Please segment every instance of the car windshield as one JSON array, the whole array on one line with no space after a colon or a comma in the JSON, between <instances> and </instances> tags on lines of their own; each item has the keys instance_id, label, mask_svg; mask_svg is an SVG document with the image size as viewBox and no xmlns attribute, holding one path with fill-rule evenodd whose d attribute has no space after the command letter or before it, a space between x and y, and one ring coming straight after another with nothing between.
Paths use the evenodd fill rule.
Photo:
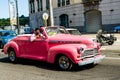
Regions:
<instances>
[{"instance_id":1,"label":"car windshield","mask_svg":"<svg viewBox=\"0 0 120 80\"><path fill-rule=\"evenodd\" d=\"M68 30L69 33L75 35L81 35L81 33L77 30Z\"/></svg>"},{"instance_id":2,"label":"car windshield","mask_svg":"<svg viewBox=\"0 0 120 80\"><path fill-rule=\"evenodd\" d=\"M47 29L46 27L46 31L48 35L48 36L52 36L58 34L70 34L64 29L66 28L60 27L48 27Z\"/></svg>"},{"instance_id":3,"label":"car windshield","mask_svg":"<svg viewBox=\"0 0 120 80\"><path fill-rule=\"evenodd\" d=\"M4 32L0 32L0 35L3 36L8 36L8 35L12 36L16 36L16 33L11 31L2 31Z\"/></svg>"}]
</instances>

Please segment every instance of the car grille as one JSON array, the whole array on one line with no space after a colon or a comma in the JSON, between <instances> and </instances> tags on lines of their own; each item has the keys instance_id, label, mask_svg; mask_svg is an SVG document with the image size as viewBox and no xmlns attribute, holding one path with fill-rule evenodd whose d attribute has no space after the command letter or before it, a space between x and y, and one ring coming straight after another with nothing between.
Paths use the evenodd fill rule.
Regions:
<instances>
[{"instance_id":1,"label":"car grille","mask_svg":"<svg viewBox=\"0 0 120 80\"><path fill-rule=\"evenodd\" d=\"M82 54L81 53L81 58L93 56L97 54L98 54L98 49L94 48L96 49L92 49L84 50Z\"/></svg>"}]
</instances>

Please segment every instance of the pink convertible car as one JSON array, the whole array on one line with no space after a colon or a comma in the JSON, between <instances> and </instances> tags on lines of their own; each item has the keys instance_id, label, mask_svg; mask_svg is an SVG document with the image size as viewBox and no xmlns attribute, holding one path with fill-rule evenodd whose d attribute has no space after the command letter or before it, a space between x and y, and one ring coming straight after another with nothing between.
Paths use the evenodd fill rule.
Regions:
<instances>
[{"instance_id":1,"label":"pink convertible car","mask_svg":"<svg viewBox=\"0 0 120 80\"><path fill-rule=\"evenodd\" d=\"M87 38L83 36L79 36L71 35L64 29L66 28L60 27L41 27L42 33L45 37L43 38L38 38L31 42L30 39L31 34L20 35L16 37L7 43L4 47L4 52L6 55L7 53L10 60L10 61L15 62L16 62L18 58L22 58L38 60L56 64L57 67L63 70L68 70L74 67L72 66L77 64L77 65L81 66L89 64L95 64L100 62L105 56L100 54L100 46L99 44L92 41L92 39Z\"/></svg>"}]
</instances>

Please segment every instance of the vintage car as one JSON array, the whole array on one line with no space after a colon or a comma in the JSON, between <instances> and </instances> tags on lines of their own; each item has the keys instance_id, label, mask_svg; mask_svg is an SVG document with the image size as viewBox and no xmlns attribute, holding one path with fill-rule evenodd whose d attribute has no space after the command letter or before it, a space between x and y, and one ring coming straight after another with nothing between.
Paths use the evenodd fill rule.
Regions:
<instances>
[{"instance_id":1,"label":"vintage car","mask_svg":"<svg viewBox=\"0 0 120 80\"><path fill-rule=\"evenodd\" d=\"M5 44L17 35L14 31L8 30L0 30L0 48L3 48Z\"/></svg>"},{"instance_id":2,"label":"vintage car","mask_svg":"<svg viewBox=\"0 0 120 80\"><path fill-rule=\"evenodd\" d=\"M31 27L24 27L23 30L24 28L24 33L27 34L31 34L33 30Z\"/></svg>"},{"instance_id":3,"label":"vintage car","mask_svg":"<svg viewBox=\"0 0 120 80\"><path fill-rule=\"evenodd\" d=\"M43 30L41 32L45 37L35 39L35 40L31 42L30 39L31 34L28 34L20 35L13 39L4 46L4 52L6 55L7 53L10 60L10 61L15 62L16 62L18 58L22 58L38 60L43 61L50 63L54 63L59 69L64 70L68 70L72 68L75 65L84 66L82 65L93 64L93 63L95 64L100 62L105 56L101 54L100 53L100 48L99 44L92 41L92 39L89 39L83 36L79 36L71 35L65 30L65 28L56 26L58 27L40 27L42 28L39 30Z\"/></svg>"}]
</instances>

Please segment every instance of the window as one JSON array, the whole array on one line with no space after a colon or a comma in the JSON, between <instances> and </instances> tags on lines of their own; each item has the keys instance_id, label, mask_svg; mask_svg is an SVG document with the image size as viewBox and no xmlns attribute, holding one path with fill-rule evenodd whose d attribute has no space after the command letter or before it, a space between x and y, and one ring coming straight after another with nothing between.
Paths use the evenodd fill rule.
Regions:
<instances>
[{"instance_id":1,"label":"window","mask_svg":"<svg viewBox=\"0 0 120 80\"><path fill-rule=\"evenodd\" d=\"M65 6L70 4L70 0L58 0L58 4L57 2L58 7Z\"/></svg>"},{"instance_id":2,"label":"window","mask_svg":"<svg viewBox=\"0 0 120 80\"><path fill-rule=\"evenodd\" d=\"M58 7L62 6L61 5L61 0L58 0Z\"/></svg>"},{"instance_id":3,"label":"window","mask_svg":"<svg viewBox=\"0 0 120 80\"><path fill-rule=\"evenodd\" d=\"M70 34L64 29L66 28L60 27L48 27L47 29L46 27L46 31L48 35L48 36L52 36L58 34Z\"/></svg>"},{"instance_id":4,"label":"window","mask_svg":"<svg viewBox=\"0 0 120 80\"><path fill-rule=\"evenodd\" d=\"M42 0L37 0L38 11L42 11L43 9L42 5L43 6L42 4Z\"/></svg>"},{"instance_id":5,"label":"window","mask_svg":"<svg viewBox=\"0 0 120 80\"><path fill-rule=\"evenodd\" d=\"M50 9L49 8L49 0L46 0L46 10Z\"/></svg>"},{"instance_id":6,"label":"window","mask_svg":"<svg viewBox=\"0 0 120 80\"><path fill-rule=\"evenodd\" d=\"M70 4L70 0L66 0L66 5L69 5Z\"/></svg>"},{"instance_id":7,"label":"window","mask_svg":"<svg viewBox=\"0 0 120 80\"><path fill-rule=\"evenodd\" d=\"M43 8L42 0L40 0L40 9L42 12Z\"/></svg>"},{"instance_id":8,"label":"window","mask_svg":"<svg viewBox=\"0 0 120 80\"><path fill-rule=\"evenodd\" d=\"M62 6L65 6L65 0L62 0Z\"/></svg>"},{"instance_id":9,"label":"window","mask_svg":"<svg viewBox=\"0 0 120 80\"><path fill-rule=\"evenodd\" d=\"M30 1L30 11L32 14L32 3Z\"/></svg>"},{"instance_id":10,"label":"window","mask_svg":"<svg viewBox=\"0 0 120 80\"><path fill-rule=\"evenodd\" d=\"M1 36L16 36L16 33L15 33L11 31L7 31L3 32L3 35Z\"/></svg>"},{"instance_id":11,"label":"window","mask_svg":"<svg viewBox=\"0 0 120 80\"><path fill-rule=\"evenodd\" d=\"M32 3L32 11L34 14L35 10L35 5L33 1Z\"/></svg>"},{"instance_id":12,"label":"window","mask_svg":"<svg viewBox=\"0 0 120 80\"><path fill-rule=\"evenodd\" d=\"M38 11L40 11L39 6L40 8L40 2L41 1L37 0L37 7Z\"/></svg>"},{"instance_id":13,"label":"window","mask_svg":"<svg viewBox=\"0 0 120 80\"><path fill-rule=\"evenodd\" d=\"M30 3L30 8L32 14L33 12L34 14L35 10L34 0L31 0Z\"/></svg>"}]
</instances>

